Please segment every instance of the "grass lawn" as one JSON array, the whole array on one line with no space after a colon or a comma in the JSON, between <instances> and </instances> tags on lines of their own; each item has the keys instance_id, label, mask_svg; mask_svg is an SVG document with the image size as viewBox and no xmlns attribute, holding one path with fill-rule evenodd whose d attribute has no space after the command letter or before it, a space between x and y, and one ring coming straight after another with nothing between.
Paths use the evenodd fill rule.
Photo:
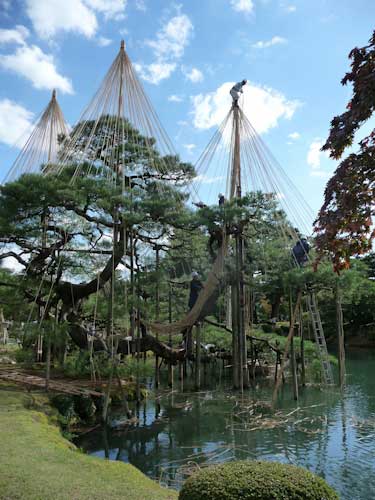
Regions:
<instances>
[{"instance_id":1,"label":"grass lawn","mask_svg":"<svg viewBox=\"0 0 375 500\"><path fill-rule=\"evenodd\" d=\"M21 499L56 500L105 499L142 500L177 499L177 493L159 486L156 482L152 481L131 465L119 462L111 462L89 456L79 452L70 442L63 438L57 426L51 424L49 418L43 411L43 397L38 398L38 411L31 408L33 398L26 393L0 386L0 500L12 500Z\"/></svg>"}]
</instances>

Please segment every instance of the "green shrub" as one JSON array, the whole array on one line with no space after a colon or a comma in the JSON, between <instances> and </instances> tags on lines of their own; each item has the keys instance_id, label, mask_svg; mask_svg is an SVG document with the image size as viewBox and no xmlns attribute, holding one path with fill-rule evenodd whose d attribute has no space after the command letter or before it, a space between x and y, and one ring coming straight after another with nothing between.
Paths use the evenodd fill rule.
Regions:
<instances>
[{"instance_id":1,"label":"green shrub","mask_svg":"<svg viewBox=\"0 0 375 500\"><path fill-rule=\"evenodd\" d=\"M50 397L51 404L58 410L59 416L58 421L64 429L75 425L81 422L86 423L91 422L95 417L97 409L91 397L84 395L76 395L58 394Z\"/></svg>"},{"instance_id":2,"label":"green shrub","mask_svg":"<svg viewBox=\"0 0 375 500\"><path fill-rule=\"evenodd\" d=\"M91 397L91 396L82 395L78 395L73 397L74 405L74 411L79 417L82 421L87 422L93 420L97 409Z\"/></svg>"},{"instance_id":3,"label":"green shrub","mask_svg":"<svg viewBox=\"0 0 375 500\"><path fill-rule=\"evenodd\" d=\"M271 333L273 332L273 328L272 325L268 324L262 324L261 327L264 333Z\"/></svg>"},{"instance_id":4,"label":"green shrub","mask_svg":"<svg viewBox=\"0 0 375 500\"><path fill-rule=\"evenodd\" d=\"M23 349L18 349L15 353L15 359L17 363L23 364L28 367L32 366L35 360L35 354L33 350L31 349L25 349L21 348Z\"/></svg>"},{"instance_id":5,"label":"green shrub","mask_svg":"<svg viewBox=\"0 0 375 500\"><path fill-rule=\"evenodd\" d=\"M329 487L324 480L302 468L290 465L273 462L248 461L228 463L203 469L189 478L184 484L179 495L179 500L235 500L239 499L250 500L338 500L338 496L333 489Z\"/></svg>"},{"instance_id":6,"label":"green shrub","mask_svg":"<svg viewBox=\"0 0 375 500\"><path fill-rule=\"evenodd\" d=\"M91 373L90 355L88 351L81 350L77 350L67 356L64 368L64 374L69 377L76 378L80 377L89 378ZM137 374L141 377L148 377L154 374L154 360L148 357L144 363L143 359L138 361L134 358L128 357L117 364L117 371L120 377L127 378ZM93 355L95 367L102 378L108 378L112 370L112 361L106 353L98 352Z\"/></svg>"}]
</instances>

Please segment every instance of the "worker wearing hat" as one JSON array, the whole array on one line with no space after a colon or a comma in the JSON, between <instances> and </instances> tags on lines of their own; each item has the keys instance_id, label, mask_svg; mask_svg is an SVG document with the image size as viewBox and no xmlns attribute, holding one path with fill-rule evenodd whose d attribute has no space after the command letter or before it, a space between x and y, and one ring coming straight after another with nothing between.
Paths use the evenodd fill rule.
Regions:
<instances>
[{"instance_id":1,"label":"worker wearing hat","mask_svg":"<svg viewBox=\"0 0 375 500\"><path fill-rule=\"evenodd\" d=\"M199 278L199 274L197 272L193 271L191 275L192 278L190 284L190 292L188 306L190 311L193 308L198 298L200 292L203 288L203 284Z\"/></svg>"}]
</instances>

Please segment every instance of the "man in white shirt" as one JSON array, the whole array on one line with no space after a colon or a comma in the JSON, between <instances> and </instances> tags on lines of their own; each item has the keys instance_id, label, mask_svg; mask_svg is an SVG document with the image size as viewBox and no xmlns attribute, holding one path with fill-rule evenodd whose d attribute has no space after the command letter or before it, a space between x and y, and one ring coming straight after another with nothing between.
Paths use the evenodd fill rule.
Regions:
<instances>
[{"instance_id":1,"label":"man in white shirt","mask_svg":"<svg viewBox=\"0 0 375 500\"><path fill-rule=\"evenodd\" d=\"M234 105L237 105L240 94L244 93L243 92L243 86L246 85L247 81L246 79L243 80L235 84L230 91L230 95L232 96Z\"/></svg>"}]
</instances>

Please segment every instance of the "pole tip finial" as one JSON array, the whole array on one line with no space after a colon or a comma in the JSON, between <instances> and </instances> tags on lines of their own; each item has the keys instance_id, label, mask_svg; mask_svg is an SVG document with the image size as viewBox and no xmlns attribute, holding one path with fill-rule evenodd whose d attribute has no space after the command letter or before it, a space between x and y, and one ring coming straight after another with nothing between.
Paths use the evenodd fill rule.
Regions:
<instances>
[{"instance_id":1,"label":"pole tip finial","mask_svg":"<svg viewBox=\"0 0 375 500\"><path fill-rule=\"evenodd\" d=\"M53 89L52 92L52 99L56 98L56 89Z\"/></svg>"},{"instance_id":2,"label":"pole tip finial","mask_svg":"<svg viewBox=\"0 0 375 500\"><path fill-rule=\"evenodd\" d=\"M121 40L120 49L123 50L125 49L125 41L123 40Z\"/></svg>"}]
</instances>

